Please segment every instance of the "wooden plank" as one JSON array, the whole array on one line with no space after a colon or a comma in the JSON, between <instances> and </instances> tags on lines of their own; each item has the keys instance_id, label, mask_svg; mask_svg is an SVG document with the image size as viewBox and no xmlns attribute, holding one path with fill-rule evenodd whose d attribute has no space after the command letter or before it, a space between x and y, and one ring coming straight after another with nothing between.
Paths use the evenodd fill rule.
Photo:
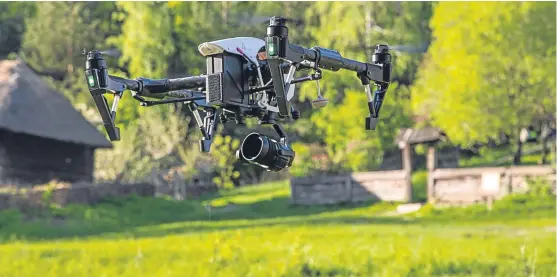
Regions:
<instances>
[{"instance_id":1,"label":"wooden plank","mask_svg":"<svg viewBox=\"0 0 557 277\"><path fill-rule=\"evenodd\" d=\"M435 179L439 179L452 178L474 175L480 176L487 171L492 172L499 172L504 173L507 169L504 167L484 167L482 168L463 168L441 169L439 168L434 170L432 174Z\"/></svg>"},{"instance_id":2,"label":"wooden plank","mask_svg":"<svg viewBox=\"0 0 557 277\"><path fill-rule=\"evenodd\" d=\"M483 201L483 197L480 195L472 193L461 193L457 194L447 194L435 196L437 201L446 202L472 202Z\"/></svg>"},{"instance_id":3,"label":"wooden plank","mask_svg":"<svg viewBox=\"0 0 557 277\"><path fill-rule=\"evenodd\" d=\"M551 166L512 166L514 167L509 167L508 172L509 174L514 175L546 175L555 174L555 169Z\"/></svg>"},{"instance_id":4,"label":"wooden plank","mask_svg":"<svg viewBox=\"0 0 557 277\"><path fill-rule=\"evenodd\" d=\"M316 183L327 184L332 184L345 182L349 180L349 176L345 175L340 175L342 176L312 176L297 178L292 178L290 181L291 185L298 186L310 186Z\"/></svg>"},{"instance_id":5,"label":"wooden plank","mask_svg":"<svg viewBox=\"0 0 557 277\"><path fill-rule=\"evenodd\" d=\"M314 184L311 186L297 186L295 190L296 196L295 195L296 204L309 205L328 204L332 204L350 201L351 195L351 190L350 183L347 179L346 181L341 183L327 184L326 185L320 184Z\"/></svg>"},{"instance_id":6,"label":"wooden plank","mask_svg":"<svg viewBox=\"0 0 557 277\"><path fill-rule=\"evenodd\" d=\"M352 184L352 200L371 199L376 199L384 201L406 201L406 190L404 180L387 181L383 180L372 180L364 182Z\"/></svg>"},{"instance_id":7,"label":"wooden plank","mask_svg":"<svg viewBox=\"0 0 557 277\"><path fill-rule=\"evenodd\" d=\"M401 180L405 178L407 173L403 170L391 170L389 171L384 171L368 172L352 173L351 176L352 180L356 181L379 180Z\"/></svg>"}]
</instances>

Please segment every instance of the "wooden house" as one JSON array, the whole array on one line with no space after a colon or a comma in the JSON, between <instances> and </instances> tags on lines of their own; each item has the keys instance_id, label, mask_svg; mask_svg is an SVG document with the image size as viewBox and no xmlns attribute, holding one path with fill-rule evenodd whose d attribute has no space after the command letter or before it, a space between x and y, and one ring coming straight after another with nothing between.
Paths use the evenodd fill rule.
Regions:
<instances>
[{"instance_id":1,"label":"wooden house","mask_svg":"<svg viewBox=\"0 0 557 277\"><path fill-rule=\"evenodd\" d=\"M54 179L68 182L93 181L94 151L98 148L109 148L113 146L100 131L83 117L63 95L50 87L21 60L2 60L0 64L0 187L4 184L44 184Z\"/></svg>"}]
</instances>

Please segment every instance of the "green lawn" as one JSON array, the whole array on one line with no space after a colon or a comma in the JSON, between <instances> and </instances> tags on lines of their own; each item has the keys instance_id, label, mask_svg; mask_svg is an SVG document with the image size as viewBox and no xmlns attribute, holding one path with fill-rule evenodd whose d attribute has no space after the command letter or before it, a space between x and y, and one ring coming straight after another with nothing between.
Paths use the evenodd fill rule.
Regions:
<instances>
[{"instance_id":1,"label":"green lawn","mask_svg":"<svg viewBox=\"0 0 557 277\"><path fill-rule=\"evenodd\" d=\"M479 155L468 159L462 158L459 162L459 167L470 167L493 166L508 166L512 165L513 157L516 150L515 150L514 146L501 146L503 147L489 148L485 148L481 149ZM537 165L542 158L541 149L541 145L532 143L528 143L523 146L523 155L521 159L521 165ZM555 158L554 152L550 150L547 160L553 164L554 164ZM550 145L550 149L555 147L554 145Z\"/></svg>"},{"instance_id":2,"label":"green lawn","mask_svg":"<svg viewBox=\"0 0 557 277\"><path fill-rule=\"evenodd\" d=\"M436 210L427 206L414 215L392 216L396 203L364 203L358 206L292 207L288 201L289 188L284 182L268 185L228 191L199 201L174 201L162 199L143 199L134 197L124 200L111 200L93 207L71 206L25 217L16 212L0 212L0 277L45 276L196 276L471 276L556 276L555 201L554 197L540 197L518 196L497 202L490 213L482 206ZM203 205L209 202L216 206L210 216Z\"/></svg>"}]
</instances>

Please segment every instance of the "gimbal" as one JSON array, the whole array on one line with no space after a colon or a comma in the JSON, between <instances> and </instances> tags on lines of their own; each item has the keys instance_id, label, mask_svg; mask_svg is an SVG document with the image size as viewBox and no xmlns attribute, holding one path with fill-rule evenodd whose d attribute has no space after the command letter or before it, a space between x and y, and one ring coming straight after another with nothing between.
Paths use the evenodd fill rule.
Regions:
<instances>
[{"instance_id":1,"label":"gimbal","mask_svg":"<svg viewBox=\"0 0 557 277\"><path fill-rule=\"evenodd\" d=\"M321 69L336 71L343 69L356 72L367 94L370 116L365 119L366 130L375 130L381 106L390 81L391 67L391 57L387 45L376 45L371 64L344 58L336 51L319 47L307 48L289 43L286 19L279 17L274 17L270 19L265 40L247 37L238 37L203 43L197 48L207 61L207 73L203 75L172 79L149 79L141 77L134 80L117 77L108 74L106 63L99 51L88 51L85 72L90 92L100 113L110 140L115 141L120 139L119 128L115 126L116 108L125 90L130 90L133 98L139 101L143 107L171 103L183 103L189 108L201 133L200 148L201 152L209 152L219 121L223 124L234 119L236 124L244 124L246 118L256 117L260 125L272 125L280 137L278 141L256 133L251 133L246 136L236 154L240 161L258 165L271 171L279 171L292 165L295 153L288 143L288 139L280 124L300 117L300 113L292 107L291 102L294 95L295 84L308 81L319 81L322 77ZM294 78L296 71L313 70L313 74L298 79ZM114 101L110 110L104 93L114 93ZM326 100L313 103L317 108L326 105ZM372 94L370 86L372 81L378 89ZM200 111L205 111L205 116L201 118Z\"/></svg>"}]
</instances>

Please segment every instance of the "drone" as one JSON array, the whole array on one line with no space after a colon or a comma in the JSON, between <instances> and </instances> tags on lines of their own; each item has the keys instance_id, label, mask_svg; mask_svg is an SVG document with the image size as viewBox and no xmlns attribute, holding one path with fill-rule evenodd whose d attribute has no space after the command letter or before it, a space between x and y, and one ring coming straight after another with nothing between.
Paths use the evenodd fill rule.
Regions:
<instances>
[{"instance_id":1,"label":"drone","mask_svg":"<svg viewBox=\"0 0 557 277\"><path fill-rule=\"evenodd\" d=\"M163 104L180 103L185 104L195 120L202 137L199 141L200 152L209 152L219 123L224 124L230 120L242 126L247 118L257 118L259 125L271 125L278 134L278 140L253 132L246 136L235 153L238 161L262 167L268 171L281 171L292 166L296 153L289 144L288 137L281 124L298 120L301 113L290 104L294 96L296 84L309 81L317 81L318 98L311 102L315 108L325 107L329 101L320 94L319 81L322 77L322 70L333 71L346 70L353 71L363 86L368 99L369 116L365 118L365 130L375 130L382 104L390 82L391 74L391 57L388 46L380 44L375 46L371 64L345 58L337 51L319 47L307 48L289 43L287 21L284 17L275 16L270 18L264 39L249 37L237 37L202 43L198 47L200 54L206 58L207 74L179 78L151 79L142 77L130 79L109 75L102 51L95 50L87 52L85 75L90 93L102 118L105 129L111 141L120 141L119 129L115 124L117 105L126 90L131 91L132 97L145 107ZM114 98L111 109L104 94L114 94ZM297 72L310 71L305 77L293 78ZM376 86L372 94L371 86L372 82Z\"/></svg>"}]
</instances>

